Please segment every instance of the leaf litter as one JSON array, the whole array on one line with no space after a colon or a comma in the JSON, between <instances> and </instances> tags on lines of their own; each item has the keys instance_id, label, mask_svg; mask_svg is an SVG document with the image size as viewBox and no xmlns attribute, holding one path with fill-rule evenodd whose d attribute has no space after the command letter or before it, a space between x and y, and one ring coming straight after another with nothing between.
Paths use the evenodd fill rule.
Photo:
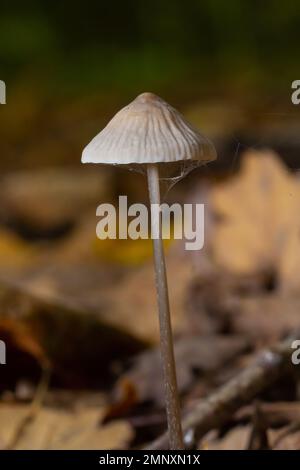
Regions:
<instances>
[{"instance_id":1,"label":"leaf litter","mask_svg":"<svg viewBox=\"0 0 300 470\"><path fill-rule=\"evenodd\" d=\"M1 212L0 250L1 254L0 337L6 335L9 354L15 364L11 376L1 376L0 421L10 423L0 434L0 447L51 449L56 448L129 448L146 445L157 438L165 426L161 385L152 267L147 254L150 247L131 247L124 258L122 252L125 248L115 243L99 245L94 239L95 217L92 209L97 199L98 183L94 180L87 198L80 200L81 213L78 217L69 206L79 197L72 184L58 188L64 196L61 200L54 192L42 191L45 207L57 206L47 228L39 205L32 216L28 217L31 193L26 190L30 178L21 175L19 192L14 190L9 178L2 187L4 206ZM169 248L168 265L175 335L179 387L185 415L250 364L262 348L271 347L284 337L299 328L300 246L300 180L287 169L279 156L268 150L249 150L243 155L241 167L233 176L205 183L209 222L206 246L199 257L182 256L182 244L174 241ZM239 408L226 423L208 432L197 444L201 449L248 448L299 448L298 373L288 379L282 378ZM26 421L30 408L30 395L20 393L20 383L27 383L35 390L42 380L45 364L52 366L49 383L33 419ZM70 229L49 238L48 234L63 221L65 213L72 222ZM193 190L193 201L202 202L203 186L200 181L199 192ZM27 206L22 209L21 200L25 190ZM28 226L35 236L28 239ZM122 258L127 261L121 266L117 264ZM13 219L7 225L7 213ZM82 184L89 185L89 175ZM109 192L109 182L102 190ZM56 179L52 173L44 177ZM258 415L256 401L260 400Z\"/></svg>"}]
</instances>

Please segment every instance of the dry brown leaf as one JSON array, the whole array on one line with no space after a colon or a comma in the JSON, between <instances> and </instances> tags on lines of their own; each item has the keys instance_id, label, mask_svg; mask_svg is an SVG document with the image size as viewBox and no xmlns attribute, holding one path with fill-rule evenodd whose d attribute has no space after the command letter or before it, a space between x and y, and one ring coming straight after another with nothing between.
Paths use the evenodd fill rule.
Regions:
<instances>
[{"instance_id":1,"label":"dry brown leaf","mask_svg":"<svg viewBox=\"0 0 300 470\"><path fill-rule=\"evenodd\" d=\"M290 423L294 421L300 422L300 404L298 401L282 402L264 402L259 404L262 413L265 421L268 426L272 427L276 427L285 425ZM238 411L235 416L237 420L251 419L254 413L254 406L251 404L245 406Z\"/></svg>"},{"instance_id":2,"label":"dry brown leaf","mask_svg":"<svg viewBox=\"0 0 300 470\"><path fill-rule=\"evenodd\" d=\"M78 219L89 208L96 208L102 198L111 193L111 181L109 169L105 168L99 173L89 168L71 168L55 168L11 173L2 178L0 191L1 203L1 214L6 219L30 227L46 230L50 230L56 227Z\"/></svg>"},{"instance_id":3,"label":"dry brown leaf","mask_svg":"<svg viewBox=\"0 0 300 470\"><path fill-rule=\"evenodd\" d=\"M270 343L280 338L299 327L299 317L300 299L297 297L274 295L262 295L258 296L252 296L236 299L235 312L231 318L231 328L238 334L244 334L255 343Z\"/></svg>"},{"instance_id":4,"label":"dry brown leaf","mask_svg":"<svg viewBox=\"0 0 300 470\"><path fill-rule=\"evenodd\" d=\"M19 272L13 272L10 278L14 280L18 280L24 289L37 296L55 302L58 298L94 312L99 316L99 320L114 328L118 328L142 341L156 343L159 338L157 308L151 240L147 244L146 251L140 246L135 253L135 257L130 267L105 261L94 250L94 245L96 238L94 217L88 216L79 227L77 231L65 241L46 249L39 253L38 259L29 266ZM186 300L187 288L194 275L192 259L182 253L181 243L175 242L168 247L166 255L173 329L175 333L182 333L189 329L189 321L186 312ZM106 251L117 250L122 251L124 247L106 245ZM132 254L126 252L124 256L132 258ZM148 259L145 264L144 254Z\"/></svg>"},{"instance_id":5,"label":"dry brown leaf","mask_svg":"<svg viewBox=\"0 0 300 470\"><path fill-rule=\"evenodd\" d=\"M159 339L159 332L153 263L149 261L144 265L134 269L124 271L119 274L117 269L110 265L101 264L97 266L93 264L73 264L69 267L61 264L59 266L49 265L33 269L28 274L24 273L19 284L28 292L38 298L54 305L59 301L64 305L71 305L80 310L93 313L93 317L98 317L99 323L103 324L110 328L119 330L126 334L131 335L139 341L147 343L157 343ZM187 288L193 276L192 264L189 258L184 257L171 248L170 252L167 256L167 263L171 310L173 328L175 333L183 333L189 329L189 319L186 313L186 300ZM84 318L89 323L89 315ZM53 311L55 319L59 317Z\"/></svg>"},{"instance_id":6,"label":"dry brown leaf","mask_svg":"<svg viewBox=\"0 0 300 470\"><path fill-rule=\"evenodd\" d=\"M129 443L133 438L133 431L130 425L124 421L116 421L102 426L100 423L105 409L93 408L82 409L75 412L69 412L48 408L43 408L39 412L36 418L31 421L25 427L15 448L18 449L32 449L36 450L49 449L68 449L72 450L79 449L118 449L127 448ZM1 426L0 433L0 448L6 448L14 439L14 435L29 411L29 406L11 405L0 405L0 422L7 425Z\"/></svg>"},{"instance_id":7,"label":"dry brown leaf","mask_svg":"<svg viewBox=\"0 0 300 470\"><path fill-rule=\"evenodd\" d=\"M232 334L243 335L255 346L269 344L287 335L299 326L300 295L291 295L286 292L280 292L275 288L269 289L269 275L255 275L247 277L225 274L220 269L219 272L206 279L196 279L189 291L190 307L189 314L194 327L194 331L200 331L204 334L226 331Z\"/></svg>"},{"instance_id":8,"label":"dry brown leaf","mask_svg":"<svg viewBox=\"0 0 300 470\"><path fill-rule=\"evenodd\" d=\"M284 427L279 429L270 429L268 432L272 446L273 450L300 450L300 435L299 424L294 423L289 426Z\"/></svg>"},{"instance_id":9,"label":"dry brown leaf","mask_svg":"<svg viewBox=\"0 0 300 470\"><path fill-rule=\"evenodd\" d=\"M204 438L200 444L200 449L209 450L243 450L247 449L251 433L251 425L245 426L238 426L227 432L225 436L219 439L207 437L208 438Z\"/></svg>"},{"instance_id":10,"label":"dry brown leaf","mask_svg":"<svg viewBox=\"0 0 300 470\"><path fill-rule=\"evenodd\" d=\"M219 216L212 241L213 256L217 264L229 271L241 275L270 270L275 270L278 276L281 289L300 289L300 277L298 271L300 259L300 184L296 177L291 174L276 154L270 151L255 151L251 150L244 155L241 168L237 176L222 184L217 185L212 193L212 204L214 212Z\"/></svg>"},{"instance_id":11,"label":"dry brown leaf","mask_svg":"<svg viewBox=\"0 0 300 470\"><path fill-rule=\"evenodd\" d=\"M3 333L8 330L8 324L12 325L9 330L11 341L7 342L8 356L12 351L20 352L24 351L27 355L35 357L42 353L53 364L53 372L64 385L80 387L103 384L111 375L111 362L120 357L120 350L123 358L140 351L146 346L119 327L113 327L100 317L103 305L98 305L98 311L82 307L80 303L57 297L41 297L34 295L17 285L5 283L0 283L0 303L1 307L0 320L6 328ZM7 373L13 371L17 380L22 371L17 368L7 369ZM27 334L22 334L24 329ZM101 366L101 374L98 373Z\"/></svg>"},{"instance_id":12,"label":"dry brown leaf","mask_svg":"<svg viewBox=\"0 0 300 470\"><path fill-rule=\"evenodd\" d=\"M27 243L10 230L5 229L1 228L0 233L0 247L1 271L6 272L8 270L12 270L14 271L27 266L35 260L37 250L28 243Z\"/></svg>"},{"instance_id":13,"label":"dry brown leaf","mask_svg":"<svg viewBox=\"0 0 300 470\"><path fill-rule=\"evenodd\" d=\"M179 340L175 344L175 352L178 386L180 392L186 392L192 385L195 380L195 372L202 373L207 373L215 371L236 358L238 355L246 350L248 346L244 338L231 336L212 335L210 336L186 336ZM164 398L160 352L158 348L145 352L135 358L132 368L121 378L117 386L122 397L122 389L125 383L129 381L134 384L137 391L137 396L140 401L152 400L161 405L164 403Z\"/></svg>"},{"instance_id":14,"label":"dry brown leaf","mask_svg":"<svg viewBox=\"0 0 300 470\"><path fill-rule=\"evenodd\" d=\"M151 262L141 267L122 279L118 286L118 295L116 295L116 286L114 285L106 289L106 292L102 294L103 301L107 304L107 308L103 312L103 319L113 326L118 326L134 335L137 338L147 342L156 343L159 341L159 333L157 309L157 303L155 291L154 269ZM193 276L192 265L190 260L177 251L175 246L167 255L167 265L172 321L173 329L175 333L181 333L187 331L189 327L185 304L187 288Z\"/></svg>"},{"instance_id":15,"label":"dry brown leaf","mask_svg":"<svg viewBox=\"0 0 300 470\"><path fill-rule=\"evenodd\" d=\"M6 317L0 318L0 337L4 340L7 345L11 345L18 350L27 354L32 357L38 362L40 366L46 367L49 366L49 361L38 340L28 326L24 323L15 319L11 319Z\"/></svg>"}]
</instances>

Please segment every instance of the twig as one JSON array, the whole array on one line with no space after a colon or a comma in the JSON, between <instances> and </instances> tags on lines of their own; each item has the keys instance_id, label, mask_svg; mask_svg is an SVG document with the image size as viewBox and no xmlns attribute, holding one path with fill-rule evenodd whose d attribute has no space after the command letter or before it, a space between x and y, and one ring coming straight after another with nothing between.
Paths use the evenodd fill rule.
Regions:
<instances>
[{"instance_id":1,"label":"twig","mask_svg":"<svg viewBox=\"0 0 300 470\"><path fill-rule=\"evenodd\" d=\"M236 377L220 388L205 400L199 402L192 411L187 414L183 420L183 429L186 445L193 445L210 430L219 427L231 418L233 413L241 406L247 403L259 393L268 387L289 370L293 368L291 357L292 352L291 345L294 340L300 338L300 331L297 334L278 344L274 348L265 351L260 354L252 365L248 367L240 373ZM165 433L148 446L147 449L153 450L168 449L168 435Z\"/></svg>"}]
</instances>

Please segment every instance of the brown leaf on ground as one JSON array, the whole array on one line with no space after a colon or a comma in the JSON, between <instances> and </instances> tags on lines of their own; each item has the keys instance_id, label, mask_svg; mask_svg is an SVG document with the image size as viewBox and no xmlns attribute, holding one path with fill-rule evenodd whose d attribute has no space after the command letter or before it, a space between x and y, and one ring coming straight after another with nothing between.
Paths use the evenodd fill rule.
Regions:
<instances>
[{"instance_id":1,"label":"brown leaf on ground","mask_svg":"<svg viewBox=\"0 0 300 470\"><path fill-rule=\"evenodd\" d=\"M0 336L2 340L4 340L6 345L12 345L19 350L33 357L40 365L45 367L49 366L49 361L46 355L37 338L34 337L34 336L26 324L22 322L4 317L0 319Z\"/></svg>"},{"instance_id":2,"label":"brown leaf on ground","mask_svg":"<svg viewBox=\"0 0 300 470\"><path fill-rule=\"evenodd\" d=\"M223 437L218 438L215 431L208 433L200 443L200 449L207 450L247 450L250 439L252 430L252 425L248 424L244 426L237 426L228 431ZM300 436L299 425L295 424L277 429L268 429L267 433L270 449L275 450L296 450L300 449Z\"/></svg>"},{"instance_id":3,"label":"brown leaf on ground","mask_svg":"<svg viewBox=\"0 0 300 470\"><path fill-rule=\"evenodd\" d=\"M153 264L151 259L139 266L132 267L116 265L99 259L93 253L92 242L95 238L95 223L91 219L79 238L70 244L63 243L49 250L41 256L38 262L32 263L31 267L12 273L9 278L17 282L25 290L55 305L60 298L62 303L76 305L82 310L94 312L95 316L99 316L99 321L110 327L119 329L125 333L133 336L139 341L150 343L157 343L159 339L158 317ZM166 252L171 309L173 327L175 334L188 331L190 327L188 315L186 313L186 301L187 289L193 277L193 266L190 258L183 255L178 243L173 243ZM150 252L152 257L152 247Z\"/></svg>"},{"instance_id":4,"label":"brown leaf on ground","mask_svg":"<svg viewBox=\"0 0 300 470\"><path fill-rule=\"evenodd\" d=\"M293 421L300 422L300 404L297 400L297 402L280 402L260 403L260 408L265 420L269 427L275 427L286 425ZM237 420L241 420L250 419L253 415L254 410L253 405L249 405L242 408L237 412L235 416Z\"/></svg>"},{"instance_id":5,"label":"brown leaf on ground","mask_svg":"<svg viewBox=\"0 0 300 470\"><path fill-rule=\"evenodd\" d=\"M206 278L195 279L189 290L189 316L195 331L207 334L214 332L220 333L225 332L245 336L253 346L260 346L264 344L270 344L290 333L299 326L300 296L295 293L291 295L286 292L280 292L272 283L267 275L241 276L229 274L219 270Z\"/></svg>"},{"instance_id":6,"label":"brown leaf on ground","mask_svg":"<svg viewBox=\"0 0 300 470\"><path fill-rule=\"evenodd\" d=\"M276 450L300 450L300 437L299 422L298 424L299 425L295 426L295 429L291 429L291 427L284 432L279 433L275 433L274 445L273 449Z\"/></svg>"},{"instance_id":7,"label":"brown leaf on ground","mask_svg":"<svg viewBox=\"0 0 300 470\"><path fill-rule=\"evenodd\" d=\"M105 409L93 408L80 409L76 411L72 412L48 408L42 408L34 419L29 422L24 428L16 444L15 449L31 449L35 450L52 449L56 449L60 450L67 449L71 450L80 449L126 449L134 436L131 426L126 421L115 421L105 425L101 425L101 420ZM0 435L0 448L4 449L14 440L15 434L27 415L29 410L29 406L19 405L0 405L0 422L5 422L6 426L1 426Z\"/></svg>"},{"instance_id":8,"label":"brown leaf on ground","mask_svg":"<svg viewBox=\"0 0 300 470\"><path fill-rule=\"evenodd\" d=\"M113 402L108 406L105 414L104 421L105 422L119 417L126 416L137 403L138 403L139 399L136 386L131 380L125 377L118 381L118 385L115 390Z\"/></svg>"},{"instance_id":9,"label":"brown leaf on ground","mask_svg":"<svg viewBox=\"0 0 300 470\"><path fill-rule=\"evenodd\" d=\"M220 438L216 438L214 435L210 436L204 437L200 444L200 449L207 450L243 450L247 449L247 448L251 434L251 425L245 426L237 426L232 429L226 433L224 437Z\"/></svg>"},{"instance_id":10,"label":"brown leaf on ground","mask_svg":"<svg viewBox=\"0 0 300 470\"><path fill-rule=\"evenodd\" d=\"M1 319L4 323L13 325L11 340L8 344L8 356L10 352L10 346L17 351L24 351L24 343L26 338L26 352L35 357L36 353L31 354L34 344L37 350L42 352L43 356L49 360L53 367L53 373L58 379L61 384L76 387L102 385L111 377L112 372L110 368L113 360L131 355L142 350L146 345L118 327L112 327L90 308L83 308L77 304L57 297L47 298L39 297L31 294L17 285L0 283L0 299ZM21 371L17 366L13 367L11 359L11 366L6 372L14 371L15 379L20 378ZM21 341L19 332L22 327L26 332ZM30 343L31 350L27 351ZM101 374L98 373L101 366Z\"/></svg>"},{"instance_id":11,"label":"brown leaf on ground","mask_svg":"<svg viewBox=\"0 0 300 470\"><path fill-rule=\"evenodd\" d=\"M154 270L151 262L135 270L123 277L118 286L114 285L108 287L102 295L102 299L107 307L103 312L103 319L113 326L118 326L134 335L138 339L152 343L157 343L159 340L159 332L157 306L157 302L155 290ZM187 287L192 279L193 273L191 262L176 251L174 245L174 250L171 248L166 257L168 274L168 279L173 330L175 334L186 332L189 328L189 320L187 315L185 306ZM118 295L116 295L116 287L118 290Z\"/></svg>"},{"instance_id":12,"label":"brown leaf on ground","mask_svg":"<svg viewBox=\"0 0 300 470\"><path fill-rule=\"evenodd\" d=\"M272 443L272 450L300 450L300 428L299 421L278 430L269 430L270 440Z\"/></svg>"},{"instance_id":13,"label":"brown leaf on ground","mask_svg":"<svg viewBox=\"0 0 300 470\"><path fill-rule=\"evenodd\" d=\"M237 299L234 311L235 313L231 315L231 329L238 334L244 334L255 343L266 344L270 344L299 327L299 320L300 298L292 296L278 295L276 293L271 295L250 296Z\"/></svg>"},{"instance_id":14,"label":"brown leaf on ground","mask_svg":"<svg viewBox=\"0 0 300 470\"><path fill-rule=\"evenodd\" d=\"M51 168L32 171L26 171L7 174L2 178L0 191L1 203L1 216L11 223L20 225L28 229L50 231L60 226L64 227L68 223L76 221L89 208L96 208L102 198L111 194L112 183L109 170L105 168L98 172L90 168Z\"/></svg>"},{"instance_id":15,"label":"brown leaf on ground","mask_svg":"<svg viewBox=\"0 0 300 470\"><path fill-rule=\"evenodd\" d=\"M1 228L0 231L0 247L1 271L6 272L9 270L16 273L16 270L22 269L27 266L28 266L36 259L37 251L34 247L25 241L20 238L20 237L10 230Z\"/></svg>"},{"instance_id":16,"label":"brown leaf on ground","mask_svg":"<svg viewBox=\"0 0 300 470\"><path fill-rule=\"evenodd\" d=\"M300 196L300 184L298 179L288 171L278 156L270 151L256 151L250 150L243 156L241 170L235 177L224 183L218 184L212 192L212 204L214 212L218 216L212 241L213 256L217 264L226 270L240 275L270 271L275 272L281 289L286 290L299 290L300 284L300 279L298 267L300 260L300 214L299 210Z\"/></svg>"},{"instance_id":17,"label":"brown leaf on ground","mask_svg":"<svg viewBox=\"0 0 300 470\"><path fill-rule=\"evenodd\" d=\"M188 390L194 382L197 375L215 371L236 358L236 356L245 351L248 346L244 338L240 337L229 337L217 335L215 336L186 336L179 340L175 344L175 353L178 385L180 392L184 392ZM131 369L122 377L116 387L122 390L123 386L123 381L129 381L135 385L139 401L144 401L151 400L162 406L164 399L160 353L158 348L141 354L134 359L134 363Z\"/></svg>"}]
</instances>

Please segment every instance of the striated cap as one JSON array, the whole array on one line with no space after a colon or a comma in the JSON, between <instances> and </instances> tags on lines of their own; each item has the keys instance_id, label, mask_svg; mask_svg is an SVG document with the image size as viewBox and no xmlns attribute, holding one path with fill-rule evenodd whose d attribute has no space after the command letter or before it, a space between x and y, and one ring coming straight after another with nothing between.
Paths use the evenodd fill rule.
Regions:
<instances>
[{"instance_id":1,"label":"striated cap","mask_svg":"<svg viewBox=\"0 0 300 470\"><path fill-rule=\"evenodd\" d=\"M82 163L130 164L140 164L160 162L171 162L191 160L197 160L205 163L216 159L216 152L212 143L191 126L179 112L159 97L151 93L143 93L116 114L107 125L85 148L82 155Z\"/></svg>"}]
</instances>

